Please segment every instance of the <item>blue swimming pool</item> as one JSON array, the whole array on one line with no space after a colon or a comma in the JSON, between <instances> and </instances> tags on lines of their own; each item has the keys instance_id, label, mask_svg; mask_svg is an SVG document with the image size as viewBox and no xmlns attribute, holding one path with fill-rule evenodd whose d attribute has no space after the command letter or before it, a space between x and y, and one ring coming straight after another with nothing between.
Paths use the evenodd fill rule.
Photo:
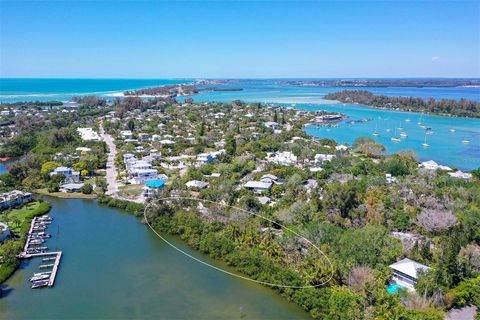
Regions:
<instances>
[{"instance_id":1,"label":"blue swimming pool","mask_svg":"<svg viewBox=\"0 0 480 320\"><path fill-rule=\"evenodd\" d=\"M387 286L387 292L390 294L396 294L401 290L406 288L396 283L392 283Z\"/></svg>"}]
</instances>

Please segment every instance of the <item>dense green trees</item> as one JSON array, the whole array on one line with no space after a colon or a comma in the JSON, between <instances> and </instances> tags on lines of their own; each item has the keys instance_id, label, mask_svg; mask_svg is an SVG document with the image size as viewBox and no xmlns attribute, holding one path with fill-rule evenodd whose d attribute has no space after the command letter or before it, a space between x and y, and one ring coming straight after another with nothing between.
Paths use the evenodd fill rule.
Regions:
<instances>
[{"instance_id":1,"label":"dense green trees","mask_svg":"<svg viewBox=\"0 0 480 320\"><path fill-rule=\"evenodd\" d=\"M463 99L457 100L443 99L437 100L432 98L426 99L411 97L390 97L382 95L375 95L369 91L361 90L344 90L339 92L327 94L324 99L332 100L336 100L347 103L358 103L379 108L394 109L399 109L409 111L426 112L436 114L445 114L464 117L480 117L480 103Z\"/></svg>"}]
</instances>

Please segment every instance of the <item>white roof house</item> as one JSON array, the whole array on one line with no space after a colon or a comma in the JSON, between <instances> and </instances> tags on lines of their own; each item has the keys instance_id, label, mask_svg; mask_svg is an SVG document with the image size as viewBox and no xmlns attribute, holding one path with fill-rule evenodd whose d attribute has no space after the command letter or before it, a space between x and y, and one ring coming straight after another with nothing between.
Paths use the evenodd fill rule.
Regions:
<instances>
[{"instance_id":1,"label":"white roof house","mask_svg":"<svg viewBox=\"0 0 480 320\"><path fill-rule=\"evenodd\" d=\"M267 153L267 157L266 159L267 161L282 165L288 166L289 165L295 165L297 161L297 156L295 156L292 152L288 151L283 151L285 152L273 153Z\"/></svg>"},{"instance_id":2,"label":"white roof house","mask_svg":"<svg viewBox=\"0 0 480 320\"><path fill-rule=\"evenodd\" d=\"M389 266L393 271L393 275L392 280L398 284L404 287L411 291L415 291L414 286L418 280L420 271L428 271L429 267L413 260L405 258Z\"/></svg>"},{"instance_id":3,"label":"white roof house","mask_svg":"<svg viewBox=\"0 0 480 320\"><path fill-rule=\"evenodd\" d=\"M77 147L76 150L78 152L83 153L81 152L87 153L91 151L91 148L85 147Z\"/></svg>"},{"instance_id":4,"label":"white roof house","mask_svg":"<svg viewBox=\"0 0 480 320\"><path fill-rule=\"evenodd\" d=\"M459 170L460 171L452 172L448 172L448 176L449 175L454 178L464 179L466 180L470 180L472 178L472 174L470 173L466 173Z\"/></svg>"},{"instance_id":5,"label":"white roof house","mask_svg":"<svg viewBox=\"0 0 480 320\"><path fill-rule=\"evenodd\" d=\"M257 191L265 191L270 190L271 186L272 186L272 182L253 181L248 181L248 182L244 184L244 188L251 189Z\"/></svg>"},{"instance_id":6,"label":"white roof house","mask_svg":"<svg viewBox=\"0 0 480 320\"><path fill-rule=\"evenodd\" d=\"M348 150L348 146L344 145L339 145L335 146L335 149L338 151L344 151Z\"/></svg>"},{"instance_id":7,"label":"white roof house","mask_svg":"<svg viewBox=\"0 0 480 320\"><path fill-rule=\"evenodd\" d=\"M191 180L186 183L186 186L189 188L195 188L202 189L208 187L209 183L197 180Z\"/></svg>"},{"instance_id":8,"label":"white roof house","mask_svg":"<svg viewBox=\"0 0 480 320\"><path fill-rule=\"evenodd\" d=\"M446 171L452 171L452 169L450 167L437 164L435 161L431 160L423 162L418 166L429 170L435 170L440 169Z\"/></svg>"},{"instance_id":9,"label":"white roof house","mask_svg":"<svg viewBox=\"0 0 480 320\"><path fill-rule=\"evenodd\" d=\"M280 124L276 122L271 121L267 121L266 123L265 121L265 126L272 129L276 129L280 128Z\"/></svg>"},{"instance_id":10,"label":"white roof house","mask_svg":"<svg viewBox=\"0 0 480 320\"><path fill-rule=\"evenodd\" d=\"M314 159L315 163L326 161L332 161L335 156L334 154L316 154Z\"/></svg>"},{"instance_id":11,"label":"white roof house","mask_svg":"<svg viewBox=\"0 0 480 320\"><path fill-rule=\"evenodd\" d=\"M96 132L91 128L77 128L77 131L80 135L83 141L100 141L101 139L97 132Z\"/></svg>"}]
</instances>

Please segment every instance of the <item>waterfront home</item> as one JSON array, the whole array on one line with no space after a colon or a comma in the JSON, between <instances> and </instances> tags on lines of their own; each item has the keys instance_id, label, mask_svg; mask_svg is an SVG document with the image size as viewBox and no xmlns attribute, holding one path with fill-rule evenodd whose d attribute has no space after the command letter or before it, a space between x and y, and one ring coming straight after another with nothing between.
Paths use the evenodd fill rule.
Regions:
<instances>
[{"instance_id":1,"label":"waterfront home","mask_svg":"<svg viewBox=\"0 0 480 320\"><path fill-rule=\"evenodd\" d=\"M191 180L186 183L186 185L188 188L203 189L207 187L208 187L209 183L197 180Z\"/></svg>"},{"instance_id":2,"label":"waterfront home","mask_svg":"<svg viewBox=\"0 0 480 320\"><path fill-rule=\"evenodd\" d=\"M460 171L452 172L448 172L448 175L454 178L462 179L467 180L473 179L472 178L472 174L470 173L466 173L459 170Z\"/></svg>"},{"instance_id":3,"label":"waterfront home","mask_svg":"<svg viewBox=\"0 0 480 320\"><path fill-rule=\"evenodd\" d=\"M66 192L64 193L71 192L79 192L80 190L84 185L84 183L66 183L68 184L64 184L60 185L59 190L61 192Z\"/></svg>"},{"instance_id":4,"label":"waterfront home","mask_svg":"<svg viewBox=\"0 0 480 320\"><path fill-rule=\"evenodd\" d=\"M257 192L268 191L270 190L272 186L272 182L253 181L249 181L243 185L244 188L252 190Z\"/></svg>"},{"instance_id":5,"label":"waterfront home","mask_svg":"<svg viewBox=\"0 0 480 320\"><path fill-rule=\"evenodd\" d=\"M77 131L80 135L83 141L101 141L101 137L99 136L97 132L96 132L91 128L77 128Z\"/></svg>"},{"instance_id":6,"label":"waterfront home","mask_svg":"<svg viewBox=\"0 0 480 320\"><path fill-rule=\"evenodd\" d=\"M9 192L1 194L0 195L0 210L2 210L17 206L19 206L32 200L32 195L31 193L23 192L19 190L14 190Z\"/></svg>"},{"instance_id":7,"label":"waterfront home","mask_svg":"<svg viewBox=\"0 0 480 320\"><path fill-rule=\"evenodd\" d=\"M283 151L285 152L279 152L267 153L266 161L274 163L286 166L291 165L295 165L297 162L297 156L295 156L292 152L288 151Z\"/></svg>"},{"instance_id":8,"label":"waterfront home","mask_svg":"<svg viewBox=\"0 0 480 320\"><path fill-rule=\"evenodd\" d=\"M421 168L425 168L423 169L435 171L439 169L441 170L448 171L452 171L452 169L450 167L437 164L435 161L431 160L423 162L418 166Z\"/></svg>"},{"instance_id":9,"label":"waterfront home","mask_svg":"<svg viewBox=\"0 0 480 320\"><path fill-rule=\"evenodd\" d=\"M50 176L58 175L60 174L65 176L65 182L79 182L80 180L80 172L79 172L67 167L61 166L62 167L57 167L55 170L50 173Z\"/></svg>"},{"instance_id":10,"label":"waterfront home","mask_svg":"<svg viewBox=\"0 0 480 320\"><path fill-rule=\"evenodd\" d=\"M414 287L418 280L420 273L428 271L429 267L413 260L405 258L389 266L392 270L393 274L391 281L400 286L405 287L409 291L415 291Z\"/></svg>"},{"instance_id":11,"label":"waterfront home","mask_svg":"<svg viewBox=\"0 0 480 320\"><path fill-rule=\"evenodd\" d=\"M11 234L10 230L7 224L0 222L0 243L1 243L6 240L10 238Z\"/></svg>"}]
</instances>

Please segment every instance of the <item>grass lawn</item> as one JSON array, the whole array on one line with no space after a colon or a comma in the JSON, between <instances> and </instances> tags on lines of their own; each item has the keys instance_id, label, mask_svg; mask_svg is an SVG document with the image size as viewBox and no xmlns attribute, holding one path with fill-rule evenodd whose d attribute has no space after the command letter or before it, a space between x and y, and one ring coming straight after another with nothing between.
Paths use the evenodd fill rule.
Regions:
<instances>
[{"instance_id":1,"label":"grass lawn","mask_svg":"<svg viewBox=\"0 0 480 320\"><path fill-rule=\"evenodd\" d=\"M92 199L96 198L96 194L92 193L93 194L85 194L78 192L69 193L59 192L49 193L47 189L43 188L44 189L37 189L33 192L43 195L66 199Z\"/></svg>"},{"instance_id":2,"label":"grass lawn","mask_svg":"<svg viewBox=\"0 0 480 320\"><path fill-rule=\"evenodd\" d=\"M124 195L127 196L138 196L142 194L144 185L136 184L138 185L128 185L118 188L120 189L119 192Z\"/></svg>"},{"instance_id":3,"label":"grass lawn","mask_svg":"<svg viewBox=\"0 0 480 320\"><path fill-rule=\"evenodd\" d=\"M40 202L36 201L28 203L24 206L18 209L13 209L9 212L6 214L7 220L11 220L15 218L21 221L25 219L30 215L36 210L40 207Z\"/></svg>"}]
</instances>

